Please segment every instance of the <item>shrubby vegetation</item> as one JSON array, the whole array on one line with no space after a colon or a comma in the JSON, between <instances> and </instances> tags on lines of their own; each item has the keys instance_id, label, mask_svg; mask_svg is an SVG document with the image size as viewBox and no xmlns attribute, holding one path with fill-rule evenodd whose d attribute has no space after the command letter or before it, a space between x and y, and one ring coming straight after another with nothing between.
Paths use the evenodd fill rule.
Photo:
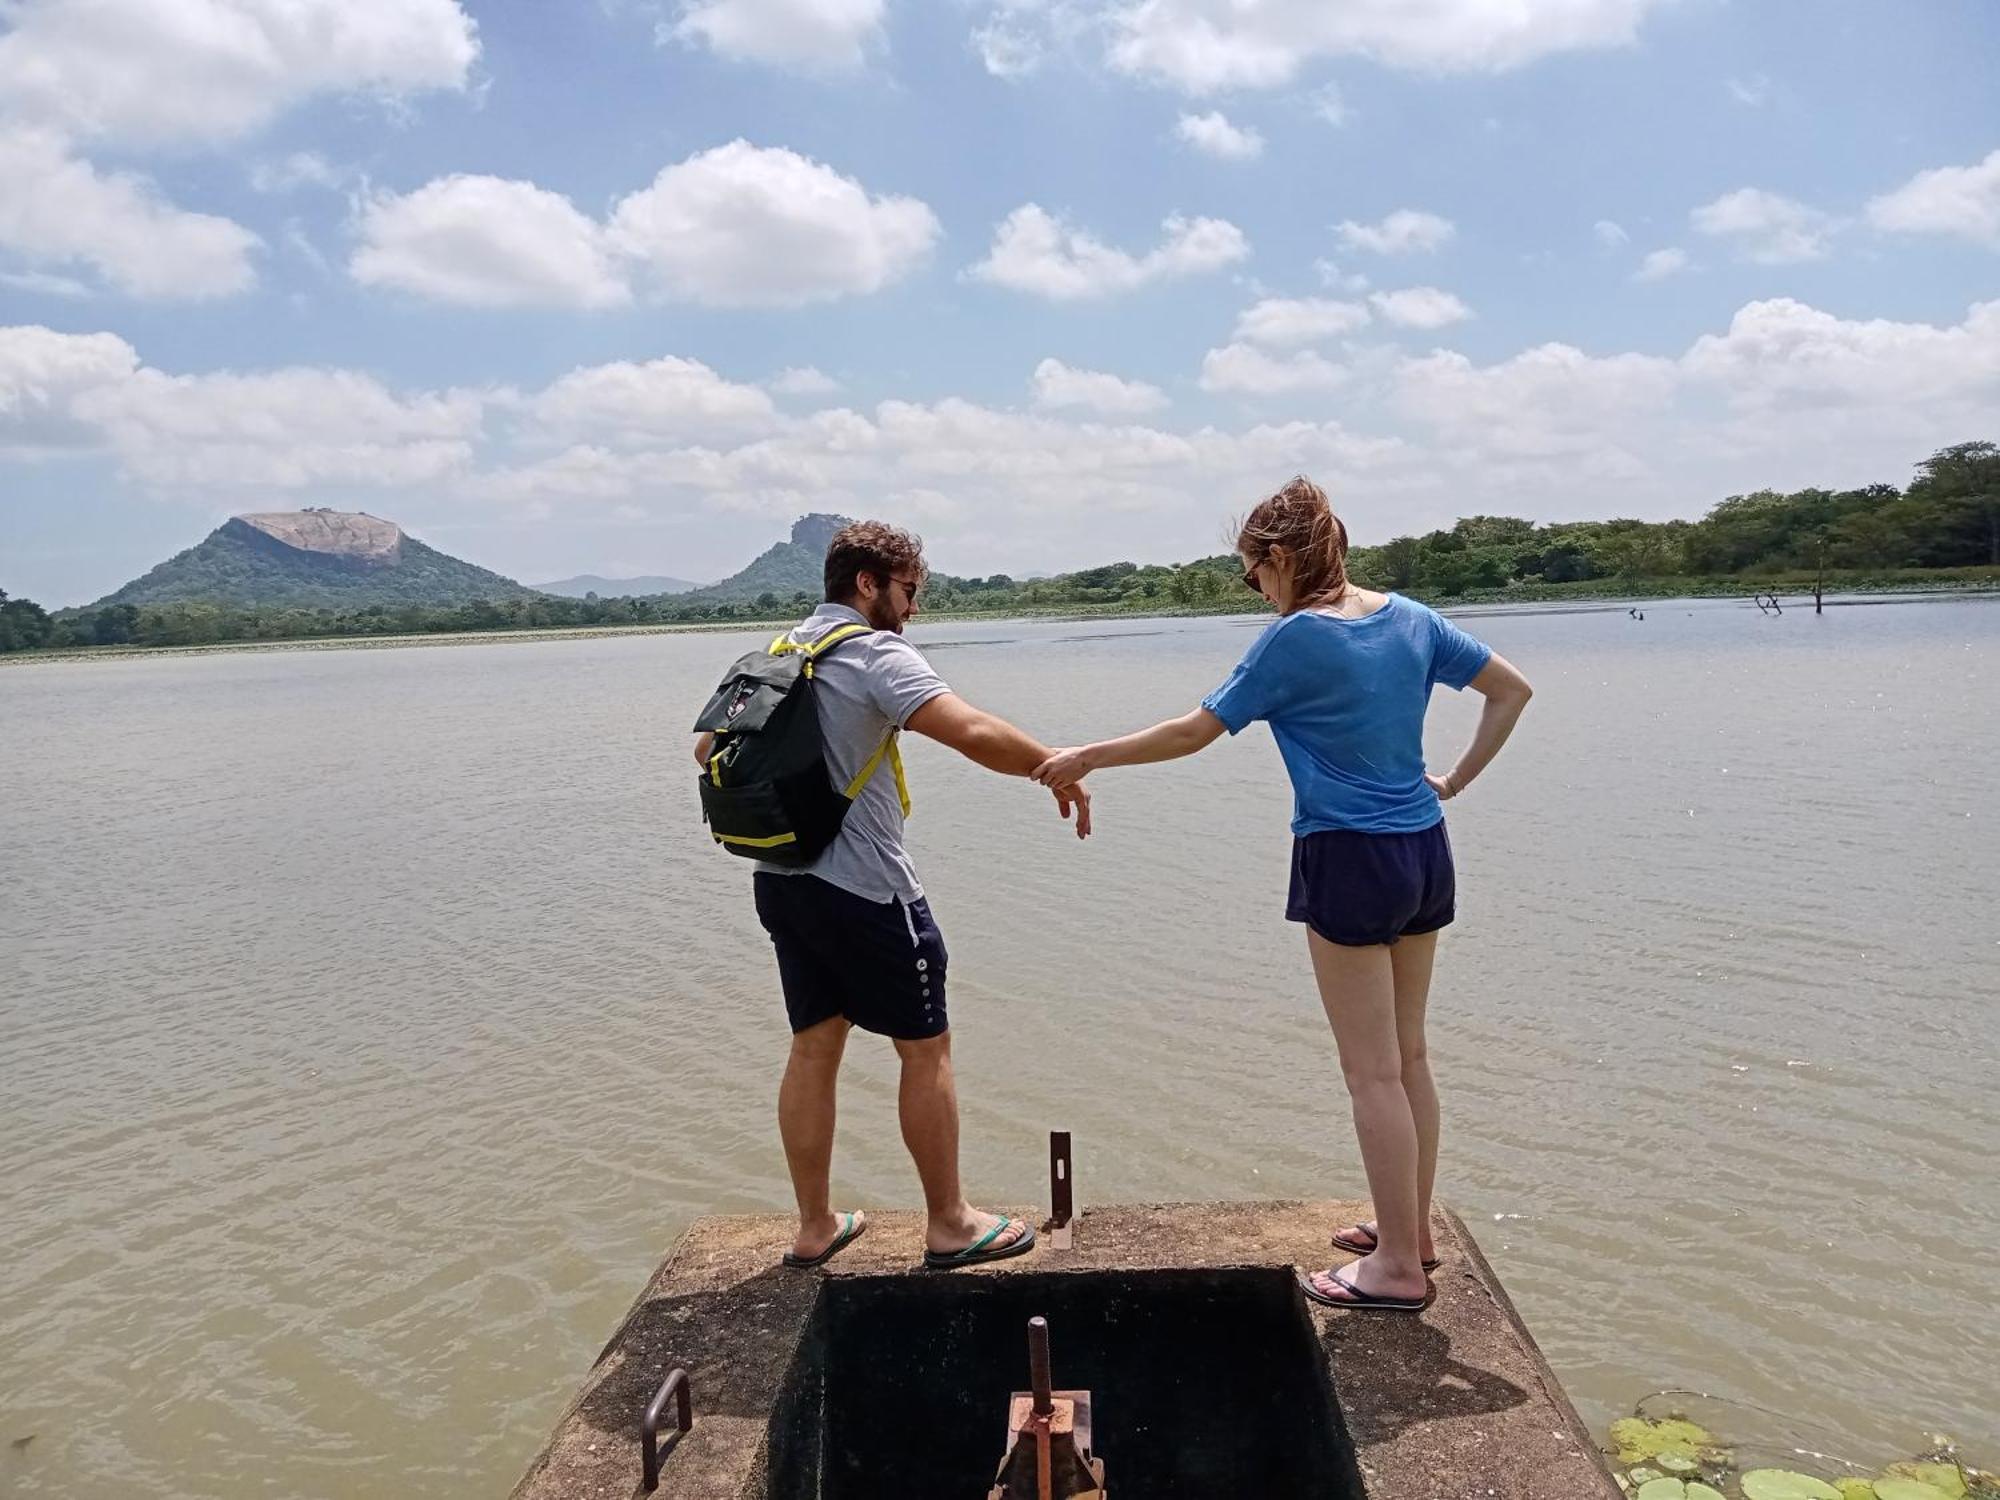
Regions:
<instances>
[{"instance_id":1,"label":"shrubby vegetation","mask_svg":"<svg viewBox=\"0 0 2000 1500\"><path fill-rule=\"evenodd\" d=\"M1823 566L1830 586L2000 570L2000 445L1975 441L1943 450L1922 464L1907 490L1880 484L1846 491L1759 492L1725 499L1698 522L1615 520L1545 525L1503 516L1472 515L1451 528L1354 550L1350 569L1358 581L1434 600L1540 598L1587 592L1649 594L1746 591L1811 577ZM676 596L581 600L539 595L440 607L413 602L348 609L289 607L229 608L209 603L115 604L48 615L27 600L0 603L0 651L53 647L198 645L229 641L787 620L806 614L818 600L813 591L765 591L752 597ZM1151 613L1249 607L1236 556L1224 554L1177 566L1113 563L1039 581L933 575L924 595L925 611L1003 614L1060 611Z\"/></svg>"}]
</instances>

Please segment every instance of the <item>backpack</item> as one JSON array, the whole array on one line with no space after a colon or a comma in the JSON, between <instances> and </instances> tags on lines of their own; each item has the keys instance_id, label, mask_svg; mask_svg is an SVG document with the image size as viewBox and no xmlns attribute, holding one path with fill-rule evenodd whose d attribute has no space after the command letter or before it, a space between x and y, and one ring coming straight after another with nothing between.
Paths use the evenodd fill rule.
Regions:
<instances>
[{"instance_id":1,"label":"backpack","mask_svg":"<svg viewBox=\"0 0 2000 1500\"><path fill-rule=\"evenodd\" d=\"M808 866L834 841L853 802L886 759L891 764L905 817L911 809L895 728L844 790L835 787L826 757L814 691L814 663L841 643L871 632L868 626L846 623L806 645L781 635L762 651L748 653L732 665L695 722L696 732L714 732L715 738L699 782L702 816L716 842L732 853L787 867Z\"/></svg>"}]
</instances>

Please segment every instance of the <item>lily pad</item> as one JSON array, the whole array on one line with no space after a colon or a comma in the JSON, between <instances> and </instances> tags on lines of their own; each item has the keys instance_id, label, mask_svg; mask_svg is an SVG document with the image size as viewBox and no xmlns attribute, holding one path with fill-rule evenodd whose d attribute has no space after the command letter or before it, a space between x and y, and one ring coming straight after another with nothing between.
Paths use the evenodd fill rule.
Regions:
<instances>
[{"instance_id":1,"label":"lily pad","mask_svg":"<svg viewBox=\"0 0 2000 1500\"><path fill-rule=\"evenodd\" d=\"M1687 1486L1681 1479L1663 1477L1652 1480L1637 1490L1637 1500L1686 1500Z\"/></svg>"},{"instance_id":2,"label":"lily pad","mask_svg":"<svg viewBox=\"0 0 2000 1500\"><path fill-rule=\"evenodd\" d=\"M1840 1492L1828 1483L1815 1477L1793 1471L1766 1468L1750 1471L1742 1476L1742 1491L1747 1500L1842 1500Z\"/></svg>"},{"instance_id":3,"label":"lily pad","mask_svg":"<svg viewBox=\"0 0 2000 1500\"><path fill-rule=\"evenodd\" d=\"M1693 1460L1699 1460L1703 1450L1714 1447L1714 1439L1708 1431L1695 1423L1680 1419L1654 1421L1633 1416L1614 1422L1609 1432L1620 1465L1629 1466L1655 1460L1670 1453Z\"/></svg>"},{"instance_id":4,"label":"lily pad","mask_svg":"<svg viewBox=\"0 0 2000 1500\"><path fill-rule=\"evenodd\" d=\"M1700 1467L1694 1459L1678 1452L1661 1453L1657 1461L1662 1469L1671 1474L1685 1475L1695 1471Z\"/></svg>"},{"instance_id":5,"label":"lily pad","mask_svg":"<svg viewBox=\"0 0 2000 1500\"><path fill-rule=\"evenodd\" d=\"M1692 1481L1686 1485L1686 1500L1726 1500L1722 1493L1703 1482Z\"/></svg>"},{"instance_id":6,"label":"lily pad","mask_svg":"<svg viewBox=\"0 0 2000 1500\"><path fill-rule=\"evenodd\" d=\"M1873 1482L1864 1478L1850 1476L1837 1479L1834 1483L1843 1500L1876 1500Z\"/></svg>"},{"instance_id":7,"label":"lily pad","mask_svg":"<svg viewBox=\"0 0 2000 1500\"><path fill-rule=\"evenodd\" d=\"M1967 1482L1964 1474L1956 1463L1931 1460L1912 1460L1889 1464L1881 1477L1885 1479L1910 1480L1928 1485L1942 1492L1952 1500L1960 1500L1967 1492Z\"/></svg>"},{"instance_id":8,"label":"lily pad","mask_svg":"<svg viewBox=\"0 0 2000 1500\"><path fill-rule=\"evenodd\" d=\"M1628 1477L1633 1485L1641 1486L1663 1476L1657 1468L1642 1465L1628 1470Z\"/></svg>"},{"instance_id":9,"label":"lily pad","mask_svg":"<svg viewBox=\"0 0 2000 1500\"><path fill-rule=\"evenodd\" d=\"M1873 1488L1877 1500L1956 1500L1948 1491L1921 1480L1891 1476L1886 1476L1875 1481Z\"/></svg>"}]
</instances>

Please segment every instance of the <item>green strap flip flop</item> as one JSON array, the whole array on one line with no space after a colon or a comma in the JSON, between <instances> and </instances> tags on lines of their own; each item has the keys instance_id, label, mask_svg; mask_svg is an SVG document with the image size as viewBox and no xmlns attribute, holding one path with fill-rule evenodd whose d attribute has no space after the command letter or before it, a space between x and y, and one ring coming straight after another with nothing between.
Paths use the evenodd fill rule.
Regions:
<instances>
[{"instance_id":1,"label":"green strap flip flop","mask_svg":"<svg viewBox=\"0 0 2000 1500\"><path fill-rule=\"evenodd\" d=\"M1034 1247L1037 1238L1035 1230L1023 1221L1003 1216L998 1223L969 1245L958 1251L946 1252L926 1250L923 1262L927 1269L942 1270L1000 1260L1023 1254ZM1021 1234L1014 1241L998 1246L993 1243L1010 1225L1021 1224Z\"/></svg>"},{"instance_id":2,"label":"green strap flip flop","mask_svg":"<svg viewBox=\"0 0 2000 1500\"><path fill-rule=\"evenodd\" d=\"M809 1269L822 1265L864 1233L867 1227L866 1221L856 1212L845 1212L841 1229L824 1250L814 1257L800 1257L788 1251L781 1259L786 1267L796 1269Z\"/></svg>"}]
</instances>

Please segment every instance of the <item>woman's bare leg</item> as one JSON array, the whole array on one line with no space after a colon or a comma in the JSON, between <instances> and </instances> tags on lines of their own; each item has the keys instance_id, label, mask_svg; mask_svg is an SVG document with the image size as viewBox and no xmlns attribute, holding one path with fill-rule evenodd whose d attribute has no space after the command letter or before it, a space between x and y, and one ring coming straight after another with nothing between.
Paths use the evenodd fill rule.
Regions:
<instances>
[{"instance_id":1,"label":"woman's bare leg","mask_svg":"<svg viewBox=\"0 0 2000 1500\"><path fill-rule=\"evenodd\" d=\"M1390 948L1394 986L1397 1035L1403 1082L1418 1137L1418 1200L1421 1254L1426 1261L1435 1257L1430 1218L1439 1150L1441 1118L1437 1095L1428 1060L1425 1030L1427 1003L1437 942L1436 932L1405 937Z\"/></svg>"},{"instance_id":2,"label":"woman's bare leg","mask_svg":"<svg viewBox=\"0 0 2000 1500\"><path fill-rule=\"evenodd\" d=\"M1395 998L1397 1035L1402 1076L1418 1138L1418 1177L1421 1253L1426 1263L1436 1258L1430 1218L1440 1137L1440 1110L1428 1062L1425 1029L1428 993L1434 964L1437 933L1405 937L1390 948ZM1376 1223L1366 1221L1337 1230L1336 1235L1366 1245L1376 1233Z\"/></svg>"},{"instance_id":3,"label":"woman's bare leg","mask_svg":"<svg viewBox=\"0 0 2000 1500\"><path fill-rule=\"evenodd\" d=\"M1419 1203L1420 1138L1406 1088L1398 1027L1397 993L1390 946L1349 947L1330 943L1308 929L1309 946L1323 1005L1333 1030L1378 1225L1378 1247L1347 1272L1354 1286L1372 1295L1421 1297L1428 1284L1421 1266Z\"/></svg>"}]
</instances>

